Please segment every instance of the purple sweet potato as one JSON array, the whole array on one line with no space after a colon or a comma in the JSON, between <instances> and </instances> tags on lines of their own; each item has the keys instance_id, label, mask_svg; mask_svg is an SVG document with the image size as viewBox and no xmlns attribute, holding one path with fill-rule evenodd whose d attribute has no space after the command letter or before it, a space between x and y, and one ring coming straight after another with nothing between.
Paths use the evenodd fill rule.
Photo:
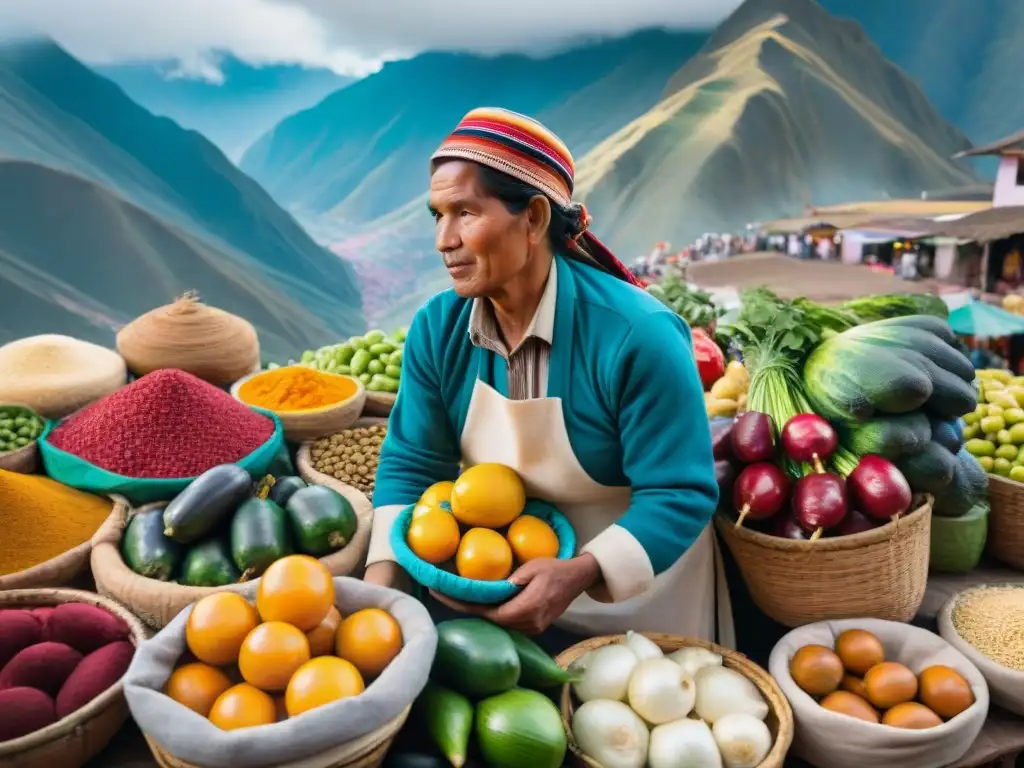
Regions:
<instances>
[{"instance_id":1,"label":"purple sweet potato","mask_svg":"<svg viewBox=\"0 0 1024 768\"><path fill-rule=\"evenodd\" d=\"M111 643L127 639L131 633L126 623L118 617L101 608L83 603L65 603L56 607L49 619L47 627L47 640L65 644L84 654L88 654Z\"/></svg>"},{"instance_id":2,"label":"purple sweet potato","mask_svg":"<svg viewBox=\"0 0 1024 768\"><path fill-rule=\"evenodd\" d=\"M0 743L20 737L44 728L57 720L53 700L43 692L37 689L28 687L15 687L0 691Z\"/></svg>"},{"instance_id":3,"label":"purple sweet potato","mask_svg":"<svg viewBox=\"0 0 1024 768\"><path fill-rule=\"evenodd\" d=\"M43 627L39 620L28 610L6 610L0 613L0 670L20 651L41 641Z\"/></svg>"},{"instance_id":4,"label":"purple sweet potato","mask_svg":"<svg viewBox=\"0 0 1024 768\"><path fill-rule=\"evenodd\" d=\"M56 698L56 712L58 717L62 718L81 708L120 680L130 665L135 649L133 643L126 641L118 641L107 645L91 653L83 659L67 679Z\"/></svg>"},{"instance_id":5,"label":"purple sweet potato","mask_svg":"<svg viewBox=\"0 0 1024 768\"><path fill-rule=\"evenodd\" d=\"M49 639L46 635L49 620L54 611L54 607L41 607L30 610L31 612L40 622L43 628L43 641L48 641Z\"/></svg>"},{"instance_id":6,"label":"purple sweet potato","mask_svg":"<svg viewBox=\"0 0 1024 768\"><path fill-rule=\"evenodd\" d=\"M82 654L65 644L52 642L43 642L24 649L16 654L4 667L0 674L0 691L16 687L29 687L38 689L52 696L56 694L82 659Z\"/></svg>"}]
</instances>

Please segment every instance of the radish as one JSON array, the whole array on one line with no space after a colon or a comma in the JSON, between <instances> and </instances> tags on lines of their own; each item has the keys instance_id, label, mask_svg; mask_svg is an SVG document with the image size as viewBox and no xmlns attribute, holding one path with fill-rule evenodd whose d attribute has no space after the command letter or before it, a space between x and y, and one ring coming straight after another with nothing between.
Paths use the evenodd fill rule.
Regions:
<instances>
[{"instance_id":1,"label":"radish","mask_svg":"<svg viewBox=\"0 0 1024 768\"><path fill-rule=\"evenodd\" d=\"M732 428L730 437L732 450L736 459L746 464L771 461L775 456L775 430L771 418L766 414L753 411L748 411L737 418Z\"/></svg>"},{"instance_id":2,"label":"radish","mask_svg":"<svg viewBox=\"0 0 1024 768\"><path fill-rule=\"evenodd\" d=\"M713 456L716 461L727 461L733 458L731 442L731 434L734 424L733 420L723 426L712 426L712 442Z\"/></svg>"},{"instance_id":3,"label":"radish","mask_svg":"<svg viewBox=\"0 0 1024 768\"><path fill-rule=\"evenodd\" d=\"M850 510L849 514L845 517L836 530L836 534L840 536L852 535L874 529L876 527L876 523L856 510Z\"/></svg>"},{"instance_id":4,"label":"radish","mask_svg":"<svg viewBox=\"0 0 1024 768\"><path fill-rule=\"evenodd\" d=\"M800 526L811 535L809 541L816 541L826 529L830 529L840 524L845 517L848 511L846 484L839 476L829 473L822 472L809 474L797 481L793 493L792 505L795 519Z\"/></svg>"},{"instance_id":5,"label":"radish","mask_svg":"<svg viewBox=\"0 0 1024 768\"><path fill-rule=\"evenodd\" d=\"M912 502L912 492L909 484L903 474L889 461L877 455L870 454L863 457L848 478L851 504L870 518L887 521L895 518L908 510Z\"/></svg>"},{"instance_id":6,"label":"radish","mask_svg":"<svg viewBox=\"0 0 1024 768\"><path fill-rule=\"evenodd\" d=\"M792 515L783 515L775 518L775 523L772 530L772 534L777 537L798 540L808 540L808 534L798 523Z\"/></svg>"},{"instance_id":7,"label":"radish","mask_svg":"<svg viewBox=\"0 0 1024 768\"><path fill-rule=\"evenodd\" d=\"M745 519L749 517L754 520L765 520L775 515L784 505L787 499L789 488L789 481L780 468L773 463L761 462L746 467L735 481L733 492L733 503L738 512L737 528L742 526Z\"/></svg>"},{"instance_id":8,"label":"radish","mask_svg":"<svg viewBox=\"0 0 1024 768\"><path fill-rule=\"evenodd\" d=\"M835 431L827 421L814 413L801 413L791 418L785 425L781 434L781 441L783 449L790 458L799 462L812 464L817 473L825 472L821 463L831 457L838 445L838 437Z\"/></svg>"},{"instance_id":9,"label":"radish","mask_svg":"<svg viewBox=\"0 0 1024 768\"><path fill-rule=\"evenodd\" d=\"M716 479L718 486L720 499L727 499L731 497L737 474L736 469L732 463L728 461L715 461L714 464Z\"/></svg>"}]
</instances>

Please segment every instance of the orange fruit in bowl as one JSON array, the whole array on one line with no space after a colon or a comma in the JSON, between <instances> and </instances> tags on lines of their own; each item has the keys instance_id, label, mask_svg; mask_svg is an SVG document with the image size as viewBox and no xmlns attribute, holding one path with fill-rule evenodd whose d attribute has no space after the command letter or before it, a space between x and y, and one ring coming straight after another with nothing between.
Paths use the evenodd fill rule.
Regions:
<instances>
[{"instance_id":1,"label":"orange fruit in bowl","mask_svg":"<svg viewBox=\"0 0 1024 768\"><path fill-rule=\"evenodd\" d=\"M378 676L398 654L403 646L402 631L397 621L383 609L367 608L358 611L343 619L337 631L335 650L337 656L352 663L364 679Z\"/></svg>"},{"instance_id":2,"label":"orange fruit in bowl","mask_svg":"<svg viewBox=\"0 0 1024 768\"><path fill-rule=\"evenodd\" d=\"M450 501L452 512L459 522L469 527L502 528L508 525L522 513L526 502L525 488L521 479L513 469L495 462L476 465L464 471L454 483Z\"/></svg>"},{"instance_id":3,"label":"orange fruit in bowl","mask_svg":"<svg viewBox=\"0 0 1024 768\"><path fill-rule=\"evenodd\" d=\"M239 670L245 681L264 691L284 691L293 673L310 659L310 647L306 635L294 626L280 621L271 621L259 625L247 636L241 647L238 662Z\"/></svg>"},{"instance_id":4,"label":"orange fruit in bowl","mask_svg":"<svg viewBox=\"0 0 1024 768\"><path fill-rule=\"evenodd\" d=\"M540 518L530 515L522 515L509 526L506 537L517 560L522 564L538 558L556 558L559 550L559 542L557 536L551 526Z\"/></svg>"},{"instance_id":5,"label":"orange fruit in bowl","mask_svg":"<svg viewBox=\"0 0 1024 768\"><path fill-rule=\"evenodd\" d=\"M327 616L318 626L306 633L310 648L311 657L315 657L333 654L337 628L341 621L341 615L337 608L332 606Z\"/></svg>"},{"instance_id":6,"label":"orange fruit in bowl","mask_svg":"<svg viewBox=\"0 0 1024 768\"><path fill-rule=\"evenodd\" d=\"M211 709L209 718L212 723L223 730L232 730L276 723L277 712L274 700L269 694L248 683L241 683L230 688L218 697Z\"/></svg>"},{"instance_id":7,"label":"orange fruit in bowl","mask_svg":"<svg viewBox=\"0 0 1024 768\"><path fill-rule=\"evenodd\" d=\"M412 520L406 536L410 549L421 559L432 564L440 564L452 558L457 552L461 536L457 520L449 513L440 509L427 512Z\"/></svg>"},{"instance_id":8,"label":"orange fruit in bowl","mask_svg":"<svg viewBox=\"0 0 1024 768\"><path fill-rule=\"evenodd\" d=\"M512 550L508 542L501 534L488 528L472 528L464 534L456 555L456 568L459 575L466 578L487 581L495 581L506 579L512 571L513 561Z\"/></svg>"},{"instance_id":9,"label":"orange fruit in bowl","mask_svg":"<svg viewBox=\"0 0 1024 768\"><path fill-rule=\"evenodd\" d=\"M201 715L207 718L218 697L233 685L232 681L221 669L199 662L192 662L179 667L172 673L165 686L164 692L167 696Z\"/></svg>"},{"instance_id":10,"label":"orange fruit in bowl","mask_svg":"<svg viewBox=\"0 0 1024 768\"><path fill-rule=\"evenodd\" d=\"M231 592L218 592L203 598L195 604L186 624L186 637L187 647L198 660L213 666L221 666L235 662L244 639L259 623L259 616L256 609L239 594Z\"/></svg>"},{"instance_id":11,"label":"orange fruit in bowl","mask_svg":"<svg viewBox=\"0 0 1024 768\"><path fill-rule=\"evenodd\" d=\"M454 487L454 482L450 481L442 481L432 484L422 495L416 504L434 508L439 507L442 502L450 502L452 491Z\"/></svg>"},{"instance_id":12,"label":"orange fruit in bowl","mask_svg":"<svg viewBox=\"0 0 1024 768\"><path fill-rule=\"evenodd\" d=\"M256 603L259 614L264 621L279 621L291 624L303 632L311 631L325 619L334 603L335 596L332 576L326 566L317 559L307 555L290 555L275 561L265 572L259 582Z\"/></svg>"},{"instance_id":13,"label":"orange fruit in bowl","mask_svg":"<svg viewBox=\"0 0 1024 768\"><path fill-rule=\"evenodd\" d=\"M298 669L289 681L285 695L285 704L288 715L292 717L340 699L359 695L365 688L364 680L355 666L349 661L333 656L314 658Z\"/></svg>"}]
</instances>

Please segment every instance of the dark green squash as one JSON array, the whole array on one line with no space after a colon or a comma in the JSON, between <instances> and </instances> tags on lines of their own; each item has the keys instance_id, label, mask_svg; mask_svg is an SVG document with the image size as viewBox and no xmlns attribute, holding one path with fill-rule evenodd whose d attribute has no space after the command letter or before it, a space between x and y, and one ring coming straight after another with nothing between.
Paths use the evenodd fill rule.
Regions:
<instances>
[{"instance_id":1,"label":"dark green squash","mask_svg":"<svg viewBox=\"0 0 1024 768\"><path fill-rule=\"evenodd\" d=\"M187 544L198 540L210 532L252 493L252 480L247 471L237 464L227 464L211 468L193 481L169 503L163 514L166 535L178 542Z\"/></svg>"},{"instance_id":2,"label":"dark green squash","mask_svg":"<svg viewBox=\"0 0 1024 768\"><path fill-rule=\"evenodd\" d=\"M327 487L314 485L299 489L292 493L285 507L294 530L298 550L309 555L320 557L342 549L350 542L357 529L358 521L352 506L344 496Z\"/></svg>"},{"instance_id":3,"label":"dark green squash","mask_svg":"<svg viewBox=\"0 0 1024 768\"><path fill-rule=\"evenodd\" d=\"M293 552L291 536L285 511L277 504L266 499L252 498L242 504L235 513L231 527L231 552L234 563L242 573L241 581L257 578L275 561Z\"/></svg>"},{"instance_id":4,"label":"dark green squash","mask_svg":"<svg viewBox=\"0 0 1024 768\"><path fill-rule=\"evenodd\" d=\"M130 569L136 573L145 577L163 581L170 581L175 575L183 557L183 546L165 535L163 516L166 505L161 505L132 514L121 543L122 556Z\"/></svg>"},{"instance_id":5,"label":"dark green squash","mask_svg":"<svg viewBox=\"0 0 1024 768\"><path fill-rule=\"evenodd\" d=\"M292 475L276 477L266 497L280 506L285 507L291 496L298 490L308 487L307 483L300 477Z\"/></svg>"},{"instance_id":6,"label":"dark green squash","mask_svg":"<svg viewBox=\"0 0 1024 768\"><path fill-rule=\"evenodd\" d=\"M184 585L198 587L217 587L240 582L241 575L232 560L229 548L226 542L220 537L211 537L190 547L186 553L179 581Z\"/></svg>"}]
</instances>

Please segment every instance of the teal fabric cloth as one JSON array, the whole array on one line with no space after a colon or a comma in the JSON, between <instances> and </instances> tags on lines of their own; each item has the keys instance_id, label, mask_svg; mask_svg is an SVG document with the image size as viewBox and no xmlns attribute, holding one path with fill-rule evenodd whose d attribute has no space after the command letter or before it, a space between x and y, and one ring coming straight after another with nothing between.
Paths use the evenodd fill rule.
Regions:
<instances>
[{"instance_id":1,"label":"teal fabric cloth","mask_svg":"<svg viewBox=\"0 0 1024 768\"><path fill-rule=\"evenodd\" d=\"M400 514L391 531L390 543L397 562L408 572L413 581L447 596L466 602L482 604L499 604L513 597L521 588L508 580L494 581L484 581L465 578L422 560L414 553L406 542L408 530L411 524L414 505L410 505ZM555 507L541 500L531 499L527 503L523 513L537 517L550 524L559 540L559 550L557 558L564 560L574 556L576 545L575 533L568 521Z\"/></svg>"},{"instance_id":2,"label":"teal fabric cloth","mask_svg":"<svg viewBox=\"0 0 1024 768\"><path fill-rule=\"evenodd\" d=\"M718 501L708 420L688 327L680 318L646 292L602 272L560 256L556 257L557 287L554 333L547 396L561 399L571 447L584 470L599 484L632 487L631 506L617 523L636 537L647 553L656 574L666 570L682 556L708 524ZM456 479L461 458L459 446L476 375L507 397L507 364L500 356L472 345L468 332L472 302L447 289L430 300L417 312L404 347L402 386L392 412L376 478L374 506L413 505L425 489L437 481Z\"/></svg>"},{"instance_id":3,"label":"teal fabric cloth","mask_svg":"<svg viewBox=\"0 0 1024 768\"><path fill-rule=\"evenodd\" d=\"M39 449L46 472L51 478L73 488L99 494L119 494L135 505L172 499L196 478L135 478L123 476L110 472L53 446L47 438L55 423L51 422L39 441ZM261 409L254 409L274 420L275 430L268 441L237 463L249 472L254 479L263 477L284 446L282 425L276 415Z\"/></svg>"}]
</instances>

